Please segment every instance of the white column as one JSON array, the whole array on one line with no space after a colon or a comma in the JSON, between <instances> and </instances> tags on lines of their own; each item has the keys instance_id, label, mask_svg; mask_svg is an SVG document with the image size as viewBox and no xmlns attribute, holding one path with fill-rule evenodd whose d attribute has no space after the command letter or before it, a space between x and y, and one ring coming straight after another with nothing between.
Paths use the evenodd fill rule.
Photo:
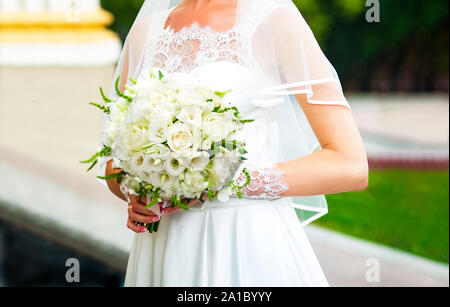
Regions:
<instances>
[{"instance_id":1,"label":"white column","mask_svg":"<svg viewBox=\"0 0 450 307\"><path fill-rule=\"evenodd\" d=\"M27 12L41 12L47 9L47 0L24 0L23 4L24 6L24 10Z\"/></svg>"},{"instance_id":2,"label":"white column","mask_svg":"<svg viewBox=\"0 0 450 307\"><path fill-rule=\"evenodd\" d=\"M78 9L82 12L96 12L100 7L100 0L77 0L77 5Z\"/></svg>"},{"instance_id":3,"label":"white column","mask_svg":"<svg viewBox=\"0 0 450 307\"><path fill-rule=\"evenodd\" d=\"M21 9L21 4L19 0L0 0L0 12L12 13L13 12L19 12Z\"/></svg>"},{"instance_id":4,"label":"white column","mask_svg":"<svg viewBox=\"0 0 450 307\"><path fill-rule=\"evenodd\" d=\"M71 0L48 0L48 7L49 11L54 12L65 12L71 8L73 1Z\"/></svg>"}]
</instances>

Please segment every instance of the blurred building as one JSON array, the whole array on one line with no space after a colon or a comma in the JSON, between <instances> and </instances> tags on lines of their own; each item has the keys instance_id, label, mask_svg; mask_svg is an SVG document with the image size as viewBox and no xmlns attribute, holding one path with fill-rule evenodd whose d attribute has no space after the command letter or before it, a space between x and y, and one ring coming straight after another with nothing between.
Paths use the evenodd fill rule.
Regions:
<instances>
[{"instance_id":1,"label":"blurred building","mask_svg":"<svg viewBox=\"0 0 450 307\"><path fill-rule=\"evenodd\" d=\"M0 65L21 65L40 66L54 65L63 66L99 66L111 64L115 62L120 51L120 43L117 35L104 27L113 22L113 16L101 8L98 0L80 0L76 1L56 0L29 0L25 1L13 0L0 0L0 42L2 47L0 51Z\"/></svg>"},{"instance_id":2,"label":"blurred building","mask_svg":"<svg viewBox=\"0 0 450 307\"><path fill-rule=\"evenodd\" d=\"M27 155L33 160L78 174L82 168L77 162L95 150L99 142L101 114L88 106L88 102L99 100L98 86L104 86L108 88L122 45L117 34L107 28L113 21L113 15L101 8L99 0L0 0L0 147L15 153Z\"/></svg>"},{"instance_id":3,"label":"blurred building","mask_svg":"<svg viewBox=\"0 0 450 307\"><path fill-rule=\"evenodd\" d=\"M90 225L96 225L100 210L120 210L123 206L116 206L111 194L100 186L92 173L86 174L86 167L78 162L95 152L100 143L102 113L87 104L92 101L100 101L99 86L109 87L122 44L117 34L107 28L113 21L113 15L101 8L99 0L0 0L0 285L68 285L64 278L66 258L75 257L82 262L84 281L90 284L103 284L118 285L121 276L102 265L105 254L111 255L111 250L99 251L106 246L105 240L96 238L95 233L105 234L96 230L88 230ZM9 199L15 190L31 197L27 199ZM125 228L115 226L122 225L122 211L118 211L120 220L112 228L126 233ZM123 261L110 261L110 267L123 266ZM48 182L34 192L30 192L33 187L42 182ZM74 206L73 201L80 198L84 199ZM100 259L101 263L92 262L92 258ZM36 200L38 195L44 197L43 201ZM36 178L26 184L26 178ZM28 240L21 239L19 233L23 234ZM64 192L64 197L57 196L59 192ZM33 212L33 208L40 209L39 213ZM89 215L96 219L88 222ZM103 207L97 204L101 202L107 204ZM11 183L11 187L6 187L6 182ZM8 168L15 170L7 174ZM57 211L57 217L50 216ZM31 265L24 266L25 261ZM26 208L21 205L32 205Z\"/></svg>"}]
</instances>

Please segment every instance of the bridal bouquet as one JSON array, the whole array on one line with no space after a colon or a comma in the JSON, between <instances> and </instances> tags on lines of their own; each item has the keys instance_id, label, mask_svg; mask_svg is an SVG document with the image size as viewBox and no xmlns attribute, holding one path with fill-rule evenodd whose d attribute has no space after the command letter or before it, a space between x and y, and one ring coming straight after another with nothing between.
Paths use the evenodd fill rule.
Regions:
<instances>
[{"instance_id":1,"label":"bridal bouquet","mask_svg":"<svg viewBox=\"0 0 450 307\"><path fill-rule=\"evenodd\" d=\"M250 176L245 169L243 171L247 178L247 182L240 186L232 180L246 153L245 144L237 137L245 124L253 121L241 119L238 109L225 99L229 92L217 91L201 82L194 74L178 73L166 74L158 69L150 68L143 71L137 80L130 79L130 83L125 85L125 91L119 91L120 76L116 79L115 87L117 99L109 99L100 88L104 104L90 103L106 113L108 117L104 133L105 140L102 148L89 159L81 163L91 163L89 170L97 163L99 157L110 157L115 160L113 166L122 171L107 177L98 177L105 180L116 179L125 195L129 193L139 195L148 201L147 207L159 215L161 203L188 209L188 201L208 195L209 199L217 198L221 201L228 201L231 192L242 198L241 191L250 181ZM157 231L160 222L148 225L150 232Z\"/></svg>"}]
</instances>

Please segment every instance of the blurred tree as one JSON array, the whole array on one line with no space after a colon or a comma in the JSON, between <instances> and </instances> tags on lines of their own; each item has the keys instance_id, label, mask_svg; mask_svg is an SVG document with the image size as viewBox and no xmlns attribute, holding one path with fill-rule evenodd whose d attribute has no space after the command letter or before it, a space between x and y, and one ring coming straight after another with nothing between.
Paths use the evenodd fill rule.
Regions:
<instances>
[{"instance_id":1,"label":"blurred tree","mask_svg":"<svg viewBox=\"0 0 450 307\"><path fill-rule=\"evenodd\" d=\"M381 16L381 23L368 23L365 18L366 10L366 0L294 0L315 34L325 52L338 71L347 90L362 91L448 91L449 44L448 33L448 14L449 4L448 0L419 1L413 0L396 1L392 0L380 0ZM115 14L116 20L112 27L124 39L144 0L102 0L103 7Z\"/></svg>"},{"instance_id":2,"label":"blurred tree","mask_svg":"<svg viewBox=\"0 0 450 307\"><path fill-rule=\"evenodd\" d=\"M448 48L449 44L448 35L448 18L449 2L445 0L424 1L406 0L402 1L386 0L380 0L381 18L381 23L368 23L365 18L366 11L365 0L294 0L315 33L324 50L340 74L346 89L364 91L372 90L381 91L443 91L448 92L448 73L449 61Z\"/></svg>"},{"instance_id":3,"label":"blurred tree","mask_svg":"<svg viewBox=\"0 0 450 307\"><path fill-rule=\"evenodd\" d=\"M123 40L125 40L126 36L144 1L145 0L101 0L102 7L111 12L115 15L115 21L111 27L120 35Z\"/></svg>"}]
</instances>

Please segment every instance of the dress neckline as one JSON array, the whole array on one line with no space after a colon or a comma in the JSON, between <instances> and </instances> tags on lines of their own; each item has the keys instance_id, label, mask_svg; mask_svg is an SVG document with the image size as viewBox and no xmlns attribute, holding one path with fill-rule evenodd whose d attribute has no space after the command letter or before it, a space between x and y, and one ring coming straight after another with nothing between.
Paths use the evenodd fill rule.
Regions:
<instances>
[{"instance_id":1,"label":"dress neckline","mask_svg":"<svg viewBox=\"0 0 450 307\"><path fill-rule=\"evenodd\" d=\"M202 31L211 32L220 35L226 35L236 30L236 25L235 25L229 29L224 31L220 31L214 30L211 26L207 25L203 26L197 21L195 21L189 25L186 25L181 28L177 31L174 29L169 25L163 28L163 31L172 35L182 34L188 31L193 29L197 31L198 30Z\"/></svg>"}]
</instances>

